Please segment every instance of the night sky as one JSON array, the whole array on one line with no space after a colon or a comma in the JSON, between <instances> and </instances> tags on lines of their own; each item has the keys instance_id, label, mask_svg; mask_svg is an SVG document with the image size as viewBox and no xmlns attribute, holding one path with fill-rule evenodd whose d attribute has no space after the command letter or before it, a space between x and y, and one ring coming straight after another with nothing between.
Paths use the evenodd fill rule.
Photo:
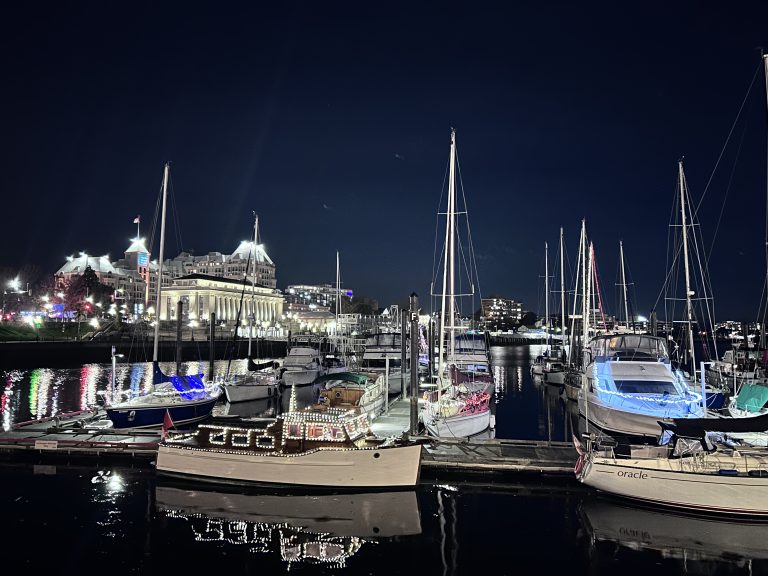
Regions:
<instances>
[{"instance_id":1,"label":"night sky","mask_svg":"<svg viewBox=\"0 0 768 576\"><path fill-rule=\"evenodd\" d=\"M646 315L658 300L667 270L667 237L676 190L677 162L683 156L691 195L702 202L698 216L710 264L717 319L751 320L756 317L765 278L766 152L766 97L759 47L768 47L768 5L764 2L461 2L273 2L133 2L15 3L4 8L0 50L2 61L0 179L4 216L4 268L33 263L53 274L69 255L82 251L119 257L135 233L134 216L141 214L143 235L149 235L165 162L171 160L175 218L170 217L166 257L185 250L232 252L251 232L253 210L259 213L263 243L277 266L278 285L335 282L335 250L339 250L344 285L385 305L402 301L414 290L427 302L433 262L436 213L443 190L451 127L455 127L482 294L521 299L525 308L543 313L544 241L550 242L550 263L554 268L560 226L564 227L568 259L575 262L581 218L595 246L607 311L617 313L619 243L622 239L637 312Z\"/></svg>"}]
</instances>

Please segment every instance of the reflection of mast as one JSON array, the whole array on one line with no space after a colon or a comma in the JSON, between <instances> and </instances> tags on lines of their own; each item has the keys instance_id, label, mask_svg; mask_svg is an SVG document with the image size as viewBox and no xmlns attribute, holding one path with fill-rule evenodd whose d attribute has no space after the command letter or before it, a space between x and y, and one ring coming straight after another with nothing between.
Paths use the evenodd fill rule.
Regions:
<instances>
[{"instance_id":1,"label":"reflection of mast","mask_svg":"<svg viewBox=\"0 0 768 576\"><path fill-rule=\"evenodd\" d=\"M439 489L437 494L438 502L438 513L441 537L441 558L443 566L443 575L446 576L453 574L458 564L457 513L455 498L447 497L449 505L450 511L448 512L444 503L444 492ZM450 525L446 519L446 515L450 516Z\"/></svg>"}]
</instances>

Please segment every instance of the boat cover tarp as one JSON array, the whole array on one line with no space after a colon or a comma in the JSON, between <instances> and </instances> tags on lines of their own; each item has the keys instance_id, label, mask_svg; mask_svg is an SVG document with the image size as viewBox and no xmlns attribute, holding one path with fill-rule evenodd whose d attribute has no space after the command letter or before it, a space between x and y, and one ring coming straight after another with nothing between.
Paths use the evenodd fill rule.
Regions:
<instances>
[{"instance_id":1,"label":"boat cover tarp","mask_svg":"<svg viewBox=\"0 0 768 576\"><path fill-rule=\"evenodd\" d=\"M738 394L735 398L737 408L753 413L759 412L765 406L768 401L768 387L760 384L745 384L740 390Z\"/></svg>"},{"instance_id":2,"label":"boat cover tarp","mask_svg":"<svg viewBox=\"0 0 768 576\"><path fill-rule=\"evenodd\" d=\"M768 413L759 416L745 417L720 417L698 418L674 418L672 424L659 422L663 430L669 430L677 435L692 438L700 438L707 432L730 432L734 433L749 432L763 432L768 431Z\"/></svg>"},{"instance_id":3,"label":"boat cover tarp","mask_svg":"<svg viewBox=\"0 0 768 576\"><path fill-rule=\"evenodd\" d=\"M331 381L338 381L349 382L360 385L365 385L369 378L364 374L359 374L348 372L339 372L337 373L333 373L322 375L315 379L314 384L322 384Z\"/></svg>"},{"instance_id":4,"label":"boat cover tarp","mask_svg":"<svg viewBox=\"0 0 768 576\"><path fill-rule=\"evenodd\" d=\"M258 363L254 362L252 358L248 357L248 371L259 371L264 370L270 368L274 368L274 361L269 361Z\"/></svg>"},{"instance_id":5,"label":"boat cover tarp","mask_svg":"<svg viewBox=\"0 0 768 576\"><path fill-rule=\"evenodd\" d=\"M182 398L189 400L204 398L206 394L205 391L205 385L202 381L202 375L189 375L183 376L175 375L169 377L170 382L179 393Z\"/></svg>"}]
</instances>

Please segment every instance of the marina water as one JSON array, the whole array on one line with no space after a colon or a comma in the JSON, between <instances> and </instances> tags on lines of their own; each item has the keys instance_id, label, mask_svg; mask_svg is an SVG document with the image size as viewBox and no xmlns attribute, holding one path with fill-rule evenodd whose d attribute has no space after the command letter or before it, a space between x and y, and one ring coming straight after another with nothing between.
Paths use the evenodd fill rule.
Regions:
<instances>
[{"instance_id":1,"label":"marina water","mask_svg":"<svg viewBox=\"0 0 768 576\"><path fill-rule=\"evenodd\" d=\"M221 573L268 574L295 571L305 574L504 574L768 574L768 525L713 520L639 507L598 495L571 479L519 475L428 478L413 490L371 493L336 493L177 484L156 476L151 464L92 460L52 461L6 456L0 460L0 504L2 511L3 562L5 570L22 569L29 573L55 571L119 574L200 574L211 569ZM529 364L542 350L536 346L506 346L491 349L497 388L495 396L496 438L569 441L576 421L575 406L562 400L556 387L532 381ZM17 422L88 408L111 389L111 364L65 369L3 370L2 425L6 428ZM150 364L117 365L117 388L146 389ZM288 399L284 396L247 405L217 406L216 411L271 415ZM301 389L300 404L311 401L311 389ZM233 361L229 371L245 371L245 361ZM207 371L207 365L189 363L186 371ZM216 362L215 373L224 374L227 362Z\"/></svg>"}]
</instances>

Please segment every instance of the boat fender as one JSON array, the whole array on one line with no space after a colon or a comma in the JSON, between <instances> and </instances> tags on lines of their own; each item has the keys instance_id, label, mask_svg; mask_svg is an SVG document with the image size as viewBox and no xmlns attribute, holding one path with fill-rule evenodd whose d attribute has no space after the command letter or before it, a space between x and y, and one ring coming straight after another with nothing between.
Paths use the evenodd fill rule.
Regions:
<instances>
[{"instance_id":1,"label":"boat fender","mask_svg":"<svg viewBox=\"0 0 768 576\"><path fill-rule=\"evenodd\" d=\"M718 474L724 476L738 476L739 473L738 470L732 469L720 469L719 471L718 469Z\"/></svg>"},{"instance_id":2,"label":"boat fender","mask_svg":"<svg viewBox=\"0 0 768 576\"><path fill-rule=\"evenodd\" d=\"M762 469L758 469L754 470L750 470L748 473L748 476L755 477L759 477L761 478L768 477L768 470Z\"/></svg>"}]
</instances>

